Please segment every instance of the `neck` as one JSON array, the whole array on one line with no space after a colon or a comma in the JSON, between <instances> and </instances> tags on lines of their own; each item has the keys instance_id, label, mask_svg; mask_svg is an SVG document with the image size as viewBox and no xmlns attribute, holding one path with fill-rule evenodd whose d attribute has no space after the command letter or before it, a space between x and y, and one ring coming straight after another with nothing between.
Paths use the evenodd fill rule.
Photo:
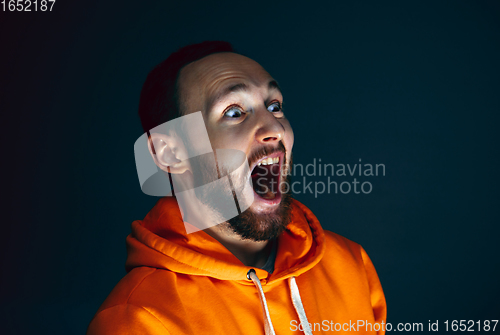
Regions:
<instances>
[{"instance_id":1,"label":"neck","mask_svg":"<svg viewBox=\"0 0 500 335\"><path fill-rule=\"evenodd\" d=\"M237 258L245 265L247 266L260 268L264 266L269 256L271 244L267 241L258 241L244 240L235 233L231 231L227 225L222 224L203 230L209 235L218 241L232 253Z\"/></svg>"}]
</instances>

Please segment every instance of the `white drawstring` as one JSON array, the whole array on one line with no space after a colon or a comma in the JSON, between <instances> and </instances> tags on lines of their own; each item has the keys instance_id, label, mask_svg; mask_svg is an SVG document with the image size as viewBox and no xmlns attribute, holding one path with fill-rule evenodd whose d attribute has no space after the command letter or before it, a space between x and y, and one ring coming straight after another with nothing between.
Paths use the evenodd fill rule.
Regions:
<instances>
[{"instance_id":1,"label":"white drawstring","mask_svg":"<svg viewBox=\"0 0 500 335\"><path fill-rule=\"evenodd\" d=\"M301 299L297 284L296 283L295 277L290 277L289 280L289 286L290 284L292 302L299 317L301 325L303 330L306 335L312 335L312 331L305 312Z\"/></svg>"},{"instance_id":2,"label":"white drawstring","mask_svg":"<svg viewBox=\"0 0 500 335\"><path fill-rule=\"evenodd\" d=\"M301 325L303 330L306 335L312 335L312 331L306 316L301 299L297 284L294 276L289 279L289 283L291 291L291 297L293 305L299 317ZM254 269L248 270L247 277L248 279L253 281L254 285L257 287L264 315L265 331L265 335L275 335L275 333L267 305L266 299L259 279L256 274Z\"/></svg>"},{"instance_id":3,"label":"white drawstring","mask_svg":"<svg viewBox=\"0 0 500 335\"><path fill-rule=\"evenodd\" d=\"M268 335L275 335L275 333L269 313L264 293L259 279L255 272L256 271L252 269L250 270L249 270L247 274L247 278L252 280L256 287L258 288L259 296L264 314L265 330L265 334Z\"/></svg>"}]
</instances>

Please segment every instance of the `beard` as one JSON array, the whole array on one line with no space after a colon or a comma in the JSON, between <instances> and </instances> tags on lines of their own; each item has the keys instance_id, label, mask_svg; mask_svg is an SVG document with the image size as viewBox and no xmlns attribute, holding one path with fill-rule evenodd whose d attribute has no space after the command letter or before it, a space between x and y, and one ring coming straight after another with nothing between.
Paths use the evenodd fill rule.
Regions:
<instances>
[{"instance_id":1,"label":"beard","mask_svg":"<svg viewBox=\"0 0 500 335\"><path fill-rule=\"evenodd\" d=\"M192 159L191 164L193 170L198 172L193 174L196 197L205 205L221 216L222 227L235 233L245 240L258 241L265 241L277 238L280 234L284 232L291 219L291 213L292 197L290 187L286 187L286 192L281 192L281 201L273 213L256 213L252 211L251 206L241 213L239 203L236 194L242 194L245 184L252 181L244 178L243 176L237 180L229 178L230 191L235 204L238 210L239 215L229 218L227 217L226 210L221 210L221 208L227 208L233 204L220 204L220 198L228 198L217 196L226 194L229 191L227 186L220 184L213 183L212 185L204 187L199 187L217 180L224 176L230 177L229 172L220 163L217 169L214 154L206 154ZM280 140L278 147L274 149L270 149L262 148L251 155L249 164L257 161L261 158L274 152L284 152L284 163L287 163L285 147ZM281 185L285 184L290 185L290 176L287 169L283 167L281 173ZM280 187L281 190L285 189Z\"/></svg>"}]
</instances>

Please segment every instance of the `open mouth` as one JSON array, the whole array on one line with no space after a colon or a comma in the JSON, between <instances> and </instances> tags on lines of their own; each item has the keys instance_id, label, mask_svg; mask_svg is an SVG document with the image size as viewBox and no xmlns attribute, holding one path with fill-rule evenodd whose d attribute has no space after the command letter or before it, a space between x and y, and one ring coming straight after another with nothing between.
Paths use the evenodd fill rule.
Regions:
<instances>
[{"instance_id":1,"label":"open mouth","mask_svg":"<svg viewBox=\"0 0 500 335\"><path fill-rule=\"evenodd\" d=\"M281 168L283 157L283 153L278 153L265 157L257 162L251 173L252 184L255 194L260 198L266 202L273 203L279 203L281 198L280 185Z\"/></svg>"}]
</instances>

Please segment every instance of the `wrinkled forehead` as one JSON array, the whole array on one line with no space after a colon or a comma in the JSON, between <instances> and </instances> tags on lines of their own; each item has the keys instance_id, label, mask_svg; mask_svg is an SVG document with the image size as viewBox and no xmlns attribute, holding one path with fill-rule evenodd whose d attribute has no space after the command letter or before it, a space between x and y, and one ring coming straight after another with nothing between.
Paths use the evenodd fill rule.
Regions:
<instances>
[{"instance_id":1,"label":"wrinkled forehead","mask_svg":"<svg viewBox=\"0 0 500 335\"><path fill-rule=\"evenodd\" d=\"M267 89L269 81L273 78L258 63L247 57L233 53L217 53L205 57L187 65L181 70L178 81L181 103L187 108L186 113L190 113L196 111L206 109L217 95L226 87L231 85L243 83L255 89Z\"/></svg>"}]
</instances>

